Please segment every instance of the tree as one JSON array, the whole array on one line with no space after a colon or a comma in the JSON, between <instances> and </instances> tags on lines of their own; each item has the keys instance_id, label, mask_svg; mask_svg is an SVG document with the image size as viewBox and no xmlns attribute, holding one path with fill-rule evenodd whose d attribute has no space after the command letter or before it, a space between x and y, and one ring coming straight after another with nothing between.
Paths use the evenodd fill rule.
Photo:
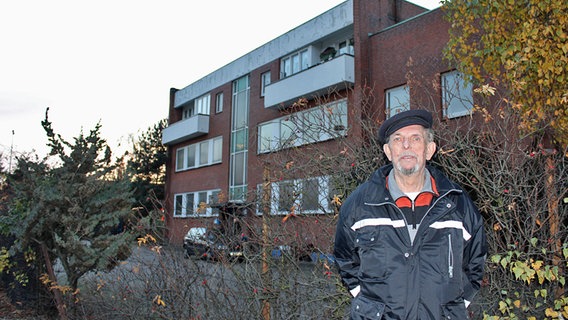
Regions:
<instances>
[{"instance_id":1,"label":"tree","mask_svg":"<svg viewBox=\"0 0 568 320\"><path fill-rule=\"evenodd\" d=\"M555 292L542 298L555 297L554 305L564 307L568 300L564 295L564 278L565 258L563 232L565 225L565 211L560 202L566 191L562 184L564 171L563 163L567 155L568 135L568 34L566 27L568 23L568 4L562 0L538 1L534 0L480 1L450 0L441 2L451 25L449 42L445 53L464 74L471 77L474 82L482 85L478 91L493 94L496 88L503 91L503 97L497 103L504 103L509 108L499 118L509 118L509 111L520 120L517 126L524 136L513 135L515 139L526 138L503 164L510 165L524 153L530 154L530 148L537 149L544 157L538 159L540 167L525 170L518 166L525 177L534 172L541 172L542 180L530 181L530 186L542 181L536 199L531 199L523 213L530 213L538 217L536 221L542 236L534 238L536 242L547 245L543 250L542 261L552 263L544 266L558 271L553 278L563 280L552 284L549 291ZM515 221L515 215L508 213L500 217L504 213L490 206L489 220L496 219L501 221L493 226L496 232L503 226ZM519 280L519 266L523 265L525 256L516 256L510 266ZM518 250L509 249L508 254L527 253L531 262L537 259L530 252L530 246L525 246ZM503 146L496 140L488 150L495 151ZM503 269L509 262L494 255L494 262L502 262ZM478 105L478 109L490 113L492 108ZM508 307L506 302L501 301L503 307L500 311L504 314ZM552 309L546 309L546 316L552 316ZM534 295L534 288L519 288L525 289ZM547 213L545 217L537 216L541 212ZM538 207L540 203L545 203L545 208ZM558 148L563 151L559 159ZM539 283L543 283L543 278L539 277ZM513 310L518 307L516 301Z\"/></svg>"},{"instance_id":2,"label":"tree","mask_svg":"<svg viewBox=\"0 0 568 320\"><path fill-rule=\"evenodd\" d=\"M125 155L128 159L126 167L128 173L131 178L131 187L135 201L135 206L134 210L138 215L136 221L138 224L134 227L141 234L150 234L160 239L164 236L165 228L163 206L165 182L165 169L167 157L167 147L161 143L162 130L167 126L167 119L162 119L142 133L137 139L132 138L132 154L126 153Z\"/></svg>"},{"instance_id":3,"label":"tree","mask_svg":"<svg viewBox=\"0 0 568 320\"><path fill-rule=\"evenodd\" d=\"M26 157L17 159L17 170L7 179L13 191L10 208L3 221L17 240L14 249L21 252L33 245L39 248L49 275L48 284L53 288L61 288L52 269L53 261L58 260L63 267L70 289L76 291L80 277L90 271L106 270L115 266L117 262L124 259L128 256L133 237L130 233L119 229L120 223L128 218L131 211L132 201L128 178L115 178L114 171L117 167L111 163L111 152L105 140L100 137L100 123L86 136L82 133L74 139L74 143L67 142L59 135L55 133L48 119L48 108L42 125L48 136L48 145L51 149L50 156L40 161L34 161ZM60 315L64 319L65 311L58 290L54 290Z\"/></svg>"},{"instance_id":4,"label":"tree","mask_svg":"<svg viewBox=\"0 0 568 320\"><path fill-rule=\"evenodd\" d=\"M129 157L127 164L128 171L132 176L132 182L134 190L134 195L137 202L146 208L151 208L148 198L152 193L159 199L163 199L165 179L165 168L167 156L167 148L162 144L161 139L162 131L167 125L167 119L162 119L153 126L149 128L138 137L138 139L133 139L133 150Z\"/></svg>"},{"instance_id":5,"label":"tree","mask_svg":"<svg viewBox=\"0 0 568 320\"><path fill-rule=\"evenodd\" d=\"M518 111L523 120L519 126L527 132L538 131L549 132L556 141L566 146L568 142L568 66L568 3L564 0L515 0L501 1L481 0L477 1L459 0L442 0L443 7L447 12L447 18L451 24L450 39L446 53L463 72L482 84L505 87L510 95L508 101L514 110Z\"/></svg>"}]
</instances>

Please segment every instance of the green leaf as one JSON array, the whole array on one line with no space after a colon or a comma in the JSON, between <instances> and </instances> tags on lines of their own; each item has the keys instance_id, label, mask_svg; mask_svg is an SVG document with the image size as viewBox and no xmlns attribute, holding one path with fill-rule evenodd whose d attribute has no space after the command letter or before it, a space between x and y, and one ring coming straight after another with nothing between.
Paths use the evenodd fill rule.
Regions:
<instances>
[{"instance_id":1,"label":"green leaf","mask_svg":"<svg viewBox=\"0 0 568 320\"><path fill-rule=\"evenodd\" d=\"M491 257L491 261L494 263L499 263L501 260L501 255L497 254L496 254Z\"/></svg>"}]
</instances>

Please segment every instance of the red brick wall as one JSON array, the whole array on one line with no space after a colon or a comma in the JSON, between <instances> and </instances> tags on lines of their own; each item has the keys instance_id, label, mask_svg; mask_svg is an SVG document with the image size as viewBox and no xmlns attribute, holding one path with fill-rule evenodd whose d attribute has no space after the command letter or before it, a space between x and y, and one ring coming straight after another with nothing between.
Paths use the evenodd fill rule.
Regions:
<instances>
[{"instance_id":1,"label":"red brick wall","mask_svg":"<svg viewBox=\"0 0 568 320\"><path fill-rule=\"evenodd\" d=\"M448 25L443 19L443 13L439 9L401 23L393 25L398 21L417 15L425 10L409 3L391 0L354 0L355 75L356 87L354 96L349 96L350 114L349 123L356 134L361 113L358 102L361 85L372 86L376 97L375 108L384 109L384 89L405 84L407 71L412 71L422 85L418 87L429 87L432 92L411 89L411 102L413 106L435 100L435 107L439 109L441 102L439 90L434 89L431 83L439 81L439 72L450 70L446 63L442 59L442 50L448 39L447 33ZM188 142L169 147L168 177L165 194L172 195L177 193L220 188L224 194L228 192L230 153L230 139L232 82L211 91L211 107L210 132L207 136L191 140L191 144L223 134L223 162L219 164L178 173L175 172L175 150L189 143ZM259 165L266 155L257 156L257 124L282 116L280 111L276 109L265 109L263 99L260 95L260 75L270 69L273 83L278 80L279 70L279 61L277 60L250 72L249 150L248 157L248 179L249 191L254 191L257 184L262 182L262 169ZM335 222L333 216L310 215L294 217L285 223L278 216L272 220L275 230L286 230L286 238L292 235L308 239L319 247L326 248L332 245ZM173 199L167 199L169 238L172 243L181 244L184 235L190 227L210 224L213 218L172 218ZM215 115L215 95L222 90L224 94L224 111ZM252 212L246 222L257 228L262 219ZM170 102L170 119L180 119L180 111L173 109L173 102ZM414 61L411 66L406 66L410 58Z\"/></svg>"},{"instance_id":2,"label":"red brick wall","mask_svg":"<svg viewBox=\"0 0 568 320\"><path fill-rule=\"evenodd\" d=\"M439 85L439 73L451 70L450 65L443 58L443 50L448 41L448 24L444 21L442 10L438 9L414 19L409 20L372 36L370 44L371 49L370 62L370 82L375 84L376 94L379 103L384 107L385 100L384 93L386 89L402 85L406 83L410 85L411 108L424 107L438 111L441 118L441 101Z\"/></svg>"}]
</instances>

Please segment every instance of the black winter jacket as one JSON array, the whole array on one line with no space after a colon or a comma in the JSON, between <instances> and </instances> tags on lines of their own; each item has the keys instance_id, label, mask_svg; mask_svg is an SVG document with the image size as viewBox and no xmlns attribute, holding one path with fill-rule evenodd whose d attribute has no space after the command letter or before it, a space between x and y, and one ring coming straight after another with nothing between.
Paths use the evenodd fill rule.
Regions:
<instances>
[{"instance_id":1,"label":"black winter jacket","mask_svg":"<svg viewBox=\"0 0 568 320\"><path fill-rule=\"evenodd\" d=\"M386 188L386 179L393 165L387 165L378 170L349 196L341 207L336 233L334 253L340 276L350 292L354 295L351 308L351 319L404 319L408 320L427 319L455 319L462 320L468 318L464 300L471 301L478 290L483 276L486 252L486 242L482 218L468 194L433 167L427 167L436 184L438 193L420 224L413 245L410 239L405 218Z\"/></svg>"}]
</instances>

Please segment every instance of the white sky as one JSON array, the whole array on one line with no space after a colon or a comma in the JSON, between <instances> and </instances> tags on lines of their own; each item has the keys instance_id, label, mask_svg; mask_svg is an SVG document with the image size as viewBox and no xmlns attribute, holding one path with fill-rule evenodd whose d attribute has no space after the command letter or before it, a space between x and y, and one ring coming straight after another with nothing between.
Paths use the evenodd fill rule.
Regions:
<instances>
[{"instance_id":1,"label":"white sky","mask_svg":"<svg viewBox=\"0 0 568 320\"><path fill-rule=\"evenodd\" d=\"M83 131L86 136L98 121L102 124L101 135L108 142L116 157L127 148L129 135L137 136L168 114L169 91L172 87L180 89L339 4L345 0L291 0L285 1L263 0L220 0L216 1L174 0L153 1L141 0L108 0L88 1L66 0L19 0L0 2L0 151L6 161L13 149L13 155L34 151L41 156L45 155L47 138L41 125L47 106L54 130L70 142ZM425 8L436 8L439 4L438 0L412 0Z\"/></svg>"}]
</instances>

